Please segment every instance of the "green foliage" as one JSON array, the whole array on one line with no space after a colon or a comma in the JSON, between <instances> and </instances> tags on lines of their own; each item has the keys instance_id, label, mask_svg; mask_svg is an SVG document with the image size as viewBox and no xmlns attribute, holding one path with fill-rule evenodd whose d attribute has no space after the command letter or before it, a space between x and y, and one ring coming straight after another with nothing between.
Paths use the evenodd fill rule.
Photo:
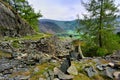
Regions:
<instances>
[{"instance_id":1,"label":"green foliage","mask_svg":"<svg viewBox=\"0 0 120 80\"><path fill-rule=\"evenodd\" d=\"M94 56L98 47L96 45L94 41L94 38L96 37L93 37L87 34L81 34L81 37L85 44L82 46L81 45L83 52L83 54L86 56Z\"/></svg>"},{"instance_id":2,"label":"green foliage","mask_svg":"<svg viewBox=\"0 0 120 80\"><path fill-rule=\"evenodd\" d=\"M108 53L107 49L103 48L98 48L97 53L96 51L96 56L104 56Z\"/></svg>"},{"instance_id":3,"label":"green foliage","mask_svg":"<svg viewBox=\"0 0 120 80\"><path fill-rule=\"evenodd\" d=\"M86 57L91 57L96 56L96 52L98 48L99 47L93 46L88 48L83 52ZM84 47L84 49L85 49L85 48Z\"/></svg>"},{"instance_id":4,"label":"green foliage","mask_svg":"<svg viewBox=\"0 0 120 80\"><path fill-rule=\"evenodd\" d=\"M49 37L52 35L39 33L37 34L31 35L20 37L5 37L4 40L7 41L15 41L15 45L17 41L24 40L40 40L38 39L42 38L46 37L44 38Z\"/></svg>"},{"instance_id":5,"label":"green foliage","mask_svg":"<svg viewBox=\"0 0 120 80\"><path fill-rule=\"evenodd\" d=\"M3 0L13 7L14 10L18 13L19 13L19 15L29 23L35 31L39 32L38 22L38 18L42 16L40 13L41 12L35 13L34 9L30 6L27 0Z\"/></svg>"},{"instance_id":6,"label":"green foliage","mask_svg":"<svg viewBox=\"0 0 120 80\"><path fill-rule=\"evenodd\" d=\"M104 41L103 42L104 46L103 47L108 50L109 55L110 54L115 50L119 50L120 49L119 38L117 35L110 32L105 31L104 34L103 39L104 37Z\"/></svg>"},{"instance_id":7,"label":"green foliage","mask_svg":"<svg viewBox=\"0 0 120 80\"><path fill-rule=\"evenodd\" d=\"M79 29L79 31L83 31L83 34L85 34L83 37L86 38L86 46L85 45L86 50L85 52L90 50L94 50L95 49L97 53L95 54L99 54L101 56L107 53L111 53L115 50L119 49L120 46L118 40L117 36L113 33L115 29L116 26L117 28L117 23L116 19L118 15L116 13L118 12L118 8L115 6L114 1L115 0L89 0L88 3L84 3L83 1L83 3L85 7L88 12L88 15L84 15L84 19L80 21L82 22L81 23L84 27ZM87 33L87 37L89 34L89 40L86 36ZM95 48L96 47L98 48Z\"/></svg>"},{"instance_id":8,"label":"green foliage","mask_svg":"<svg viewBox=\"0 0 120 80\"><path fill-rule=\"evenodd\" d=\"M21 44L20 46L19 40L15 40L11 43L14 48L19 48L23 46Z\"/></svg>"},{"instance_id":9,"label":"green foliage","mask_svg":"<svg viewBox=\"0 0 120 80\"><path fill-rule=\"evenodd\" d=\"M103 42L104 45L101 49L98 45L97 46L95 42L97 41L94 39L96 37L92 37L87 35L82 35L83 42L84 41L85 41L85 45L83 46L82 47L83 52L85 56L104 56L104 55L113 53L115 50L119 50L120 48L120 43L119 45L120 40L119 36L118 36L115 34L105 31L104 32L104 36L103 37L104 41ZM104 54L101 54L102 53Z\"/></svg>"}]
</instances>

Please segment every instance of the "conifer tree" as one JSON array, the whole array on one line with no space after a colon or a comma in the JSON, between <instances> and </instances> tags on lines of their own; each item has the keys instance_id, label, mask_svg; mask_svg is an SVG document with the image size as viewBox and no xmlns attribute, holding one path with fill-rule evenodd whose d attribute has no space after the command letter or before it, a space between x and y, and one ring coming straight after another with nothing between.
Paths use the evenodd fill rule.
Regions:
<instances>
[{"instance_id":1,"label":"conifer tree","mask_svg":"<svg viewBox=\"0 0 120 80\"><path fill-rule=\"evenodd\" d=\"M93 40L97 47L98 46L100 48L102 48L107 49L110 53L113 50L117 49L119 47L118 44L116 35L114 33L115 28L117 24L116 20L118 16L117 13L119 11L117 7L114 3L114 0L89 0L88 3L84 3L83 1L83 4L85 7L88 13L89 14L84 15L84 19L81 22L85 28L83 29L87 29L85 31L87 32L84 32L88 34L86 35L90 35L93 39Z\"/></svg>"}]
</instances>

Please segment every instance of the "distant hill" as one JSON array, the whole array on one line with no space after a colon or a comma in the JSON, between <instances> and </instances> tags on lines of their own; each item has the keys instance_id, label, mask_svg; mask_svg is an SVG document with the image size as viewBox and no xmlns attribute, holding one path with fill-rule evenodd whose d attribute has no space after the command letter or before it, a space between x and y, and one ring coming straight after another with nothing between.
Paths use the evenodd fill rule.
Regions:
<instances>
[{"instance_id":1,"label":"distant hill","mask_svg":"<svg viewBox=\"0 0 120 80\"><path fill-rule=\"evenodd\" d=\"M48 33L62 33L70 31L75 31L76 25L77 27L77 22L75 20L71 21L61 21L46 19L40 19L39 22L40 27L39 27L41 32Z\"/></svg>"},{"instance_id":2,"label":"distant hill","mask_svg":"<svg viewBox=\"0 0 120 80\"><path fill-rule=\"evenodd\" d=\"M40 25L39 23L40 27L40 31L44 33L52 33L50 34L60 33L64 31L64 29L63 29L59 26L53 22L47 21L40 21Z\"/></svg>"},{"instance_id":3,"label":"distant hill","mask_svg":"<svg viewBox=\"0 0 120 80\"><path fill-rule=\"evenodd\" d=\"M41 32L48 33L57 34L61 35L72 34L76 34L76 31L75 33L77 25L77 21L76 20L68 21L60 21L56 20L44 19L40 19L39 22L40 26L39 27ZM120 32L120 25L118 25L117 27L116 25L115 33ZM120 22L120 18L119 16L116 20L119 22ZM81 25L80 25L81 27L83 26Z\"/></svg>"}]
</instances>

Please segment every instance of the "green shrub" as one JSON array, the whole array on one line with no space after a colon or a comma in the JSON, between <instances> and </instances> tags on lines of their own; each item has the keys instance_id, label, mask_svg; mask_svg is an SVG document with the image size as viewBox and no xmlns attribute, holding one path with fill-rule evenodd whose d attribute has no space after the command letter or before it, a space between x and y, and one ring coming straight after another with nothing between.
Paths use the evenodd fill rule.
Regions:
<instances>
[{"instance_id":1,"label":"green shrub","mask_svg":"<svg viewBox=\"0 0 120 80\"><path fill-rule=\"evenodd\" d=\"M102 38L104 38L103 42L103 46L106 50L107 48L108 53L111 54L116 50L120 50L120 45L119 40L120 40L118 36L115 34L108 32L104 32L104 37ZM109 33L109 34L108 35L108 33Z\"/></svg>"},{"instance_id":2,"label":"green shrub","mask_svg":"<svg viewBox=\"0 0 120 80\"><path fill-rule=\"evenodd\" d=\"M17 48L21 47L20 46L19 42L20 41L16 40L12 42L12 47Z\"/></svg>"},{"instance_id":3,"label":"green shrub","mask_svg":"<svg viewBox=\"0 0 120 80\"><path fill-rule=\"evenodd\" d=\"M97 56L105 56L108 52L108 50L104 48L98 48L97 52L96 53Z\"/></svg>"},{"instance_id":4,"label":"green shrub","mask_svg":"<svg viewBox=\"0 0 120 80\"><path fill-rule=\"evenodd\" d=\"M99 56L104 56L108 54L108 50L104 48L100 48L96 46L95 46L93 47L92 47L85 51L84 54L86 57L90 57Z\"/></svg>"},{"instance_id":5,"label":"green shrub","mask_svg":"<svg viewBox=\"0 0 120 80\"><path fill-rule=\"evenodd\" d=\"M120 50L120 37L119 37L115 34L111 33L113 32L104 31L104 34L102 38L103 38L102 43L103 47L102 45L102 48L99 47L97 41L97 39L94 39L97 37L93 37L87 36L85 35L83 38L83 42L84 40L86 44L84 44L86 45L82 47L83 53L84 55L88 57L99 56L109 55L113 53L115 51Z\"/></svg>"},{"instance_id":6,"label":"green shrub","mask_svg":"<svg viewBox=\"0 0 120 80\"><path fill-rule=\"evenodd\" d=\"M96 56L96 52L98 48L99 47L94 46L92 47L90 47L83 50L83 54L87 57L91 57Z\"/></svg>"}]
</instances>

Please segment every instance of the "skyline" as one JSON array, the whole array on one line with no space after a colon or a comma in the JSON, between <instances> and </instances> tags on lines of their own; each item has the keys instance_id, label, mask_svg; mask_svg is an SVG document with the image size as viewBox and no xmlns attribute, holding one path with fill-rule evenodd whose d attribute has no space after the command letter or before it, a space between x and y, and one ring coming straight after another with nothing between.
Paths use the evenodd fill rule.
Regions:
<instances>
[{"instance_id":1,"label":"skyline","mask_svg":"<svg viewBox=\"0 0 120 80\"><path fill-rule=\"evenodd\" d=\"M35 9L35 12L41 11L40 12L43 16L43 17L39 19L46 19L61 20L72 20L76 19L78 14L79 14L79 17L82 18L83 18L82 14L86 14L86 11L81 3L81 0L50 0L52 1L48 0L28 0L29 4ZM120 1L118 0L115 1L115 2L117 5L120 4ZM86 1L88 0L83 0Z\"/></svg>"}]
</instances>

